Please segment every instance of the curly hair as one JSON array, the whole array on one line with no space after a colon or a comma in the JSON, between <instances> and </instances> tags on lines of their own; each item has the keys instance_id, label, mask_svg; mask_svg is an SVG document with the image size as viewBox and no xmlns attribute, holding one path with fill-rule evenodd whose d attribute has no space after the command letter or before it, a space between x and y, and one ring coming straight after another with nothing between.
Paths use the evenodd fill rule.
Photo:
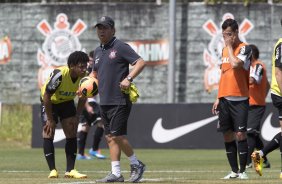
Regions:
<instances>
[{"instance_id":1,"label":"curly hair","mask_svg":"<svg viewBox=\"0 0 282 184\"><path fill-rule=\"evenodd\" d=\"M73 66L75 66L79 64L87 64L88 60L89 62L89 58L88 56L85 52L79 51L75 51L69 55L67 63L68 67Z\"/></svg>"}]
</instances>

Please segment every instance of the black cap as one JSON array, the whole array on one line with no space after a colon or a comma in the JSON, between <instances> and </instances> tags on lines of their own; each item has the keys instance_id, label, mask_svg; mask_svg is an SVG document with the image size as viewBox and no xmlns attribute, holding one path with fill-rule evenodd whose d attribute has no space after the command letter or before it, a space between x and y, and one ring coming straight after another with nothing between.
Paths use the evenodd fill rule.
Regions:
<instances>
[{"instance_id":1,"label":"black cap","mask_svg":"<svg viewBox=\"0 0 282 184\"><path fill-rule=\"evenodd\" d=\"M94 27L97 27L99 25L109 26L113 28L114 26L114 22L112 18L107 16L104 16L100 18L97 23Z\"/></svg>"}]
</instances>

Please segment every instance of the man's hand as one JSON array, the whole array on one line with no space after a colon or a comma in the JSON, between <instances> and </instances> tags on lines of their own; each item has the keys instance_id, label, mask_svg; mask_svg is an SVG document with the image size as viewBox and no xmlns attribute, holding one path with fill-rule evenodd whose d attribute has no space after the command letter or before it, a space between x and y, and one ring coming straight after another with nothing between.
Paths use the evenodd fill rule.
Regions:
<instances>
[{"instance_id":1,"label":"man's hand","mask_svg":"<svg viewBox=\"0 0 282 184\"><path fill-rule=\"evenodd\" d=\"M94 110L92 106L88 104L90 103L86 102L85 106L86 110L89 114L94 114Z\"/></svg>"},{"instance_id":2,"label":"man's hand","mask_svg":"<svg viewBox=\"0 0 282 184\"><path fill-rule=\"evenodd\" d=\"M56 125L56 124L54 120L47 120L47 121L43 129L46 134L51 137L53 136L55 131Z\"/></svg>"},{"instance_id":3,"label":"man's hand","mask_svg":"<svg viewBox=\"0 0 282 184\"><path fill-rule=\"evenodd\" d=\"M120 88L124 90L128 89L130 86L131 82L129 81L125 78L120 84Z\"/></svg>"},{"instance_id":4,"label":"man's hand","mask_svg":"<svg viewBox=\"0 0 282 184\"><path fill-rule=\"evenodd\" d=\"M212 113L215 115L217 115L219 112L217 108L218 108L219 100L220 99L216 99L215 103L213 105L212 109Z\"/></svg>"}]
</instances>

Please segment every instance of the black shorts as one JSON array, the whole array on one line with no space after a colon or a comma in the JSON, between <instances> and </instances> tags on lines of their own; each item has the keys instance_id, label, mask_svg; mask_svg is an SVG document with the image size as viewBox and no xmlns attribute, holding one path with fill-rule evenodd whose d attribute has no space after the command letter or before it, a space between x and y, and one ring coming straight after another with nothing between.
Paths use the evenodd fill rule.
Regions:
<instances>
[{"instance_id":1,"label":"black shorts","mask_svg":"<svg viewBox=\"0 0 282 184\"><path fill-rule=\"evenodd\" d=\"M260 124L264 114L266 106L258 106L254 105L249 107L248 117L247 128L247 133L249 134L253 134L258 135L260 132Z\"/></svg>"},{"instance_id":2,"label":"black shorts","mask_svg":"<svg viewBox=\"0 0 282 184\"><path fill-rule=\"evenodd\" d=\"M101 110L101 116L103 123L104 121L105 135L109 135L109 134L117 136L126 135L127 133L127 123L130 113L132 104L130 103L126 104L128 105L102 105L100 106Z\"/></svg>"},{"instance_id":3,"label":"black shorts","mask_svg":"<svg viewBox=\"0 0 282 184\"><path fill-rule=\"evenodd\" d=\"M230 101L224 98L220 98L219 101L218 109L219 113L218 118L219 119L218 124L217 130L224 133L228 131L228 130L232 130L234 132L246 132L247 127L248 113L249 104L249 100L237 101Z\"/></svg>"},{"instance_id":4,"label":"black shorts","mask_svg":"<svg viewBox=\"0 0 282 184\"><path fill-rule=\"evenodd\" d=\"M279 119L281 122L282 118L282 97L279 96L274 94L271 94L272 102L274 106L278 109L279 113Z\"/></svg>"},{"instance_id":5,"label":"black shorts","mask_svg":"<svg viewBox=\"0 0 282 184\"><path fill-rule=\"evenodd\" d=\"M61 121L64 119L75 116L76 114L76 108L73 100L69 101L68 101L57 104L52 104L53 119L57 124L60 118L60 122ZM47 116L45 111L45 107L42 102L41 105L41 119L43 126L44 126L47 120Z\"/></svg>"},{"instance_id":6,"label":"black shorts","mask_svg":"<svg viewBox=\"0 0 282 184\"><path fill-rule=\"evenodd\" d=\"M79 119L79 123L83 124L87 123L90 127L91 126L93 122L94 125L97 121L101 120L100 109L99 105L98 103L93 101L94 102L89 102L89 105L93 108L94 112L94 114L88 113L86 109L84 109Z\"/></svg>"}]
</instances>

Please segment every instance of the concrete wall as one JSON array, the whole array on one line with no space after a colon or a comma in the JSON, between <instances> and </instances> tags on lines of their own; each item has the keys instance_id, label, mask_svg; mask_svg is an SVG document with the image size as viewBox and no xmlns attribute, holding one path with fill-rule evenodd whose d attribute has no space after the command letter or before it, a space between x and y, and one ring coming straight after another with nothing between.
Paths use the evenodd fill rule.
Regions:
<instances>
[{"instance_id":1,"label":"concrete wall","mask_svg":"<svg viewBox=\"0 0 282 184\"><path fill-rule=\"evenodd\" d=\"M116 33L117 37L125 41L146 40L157 40L168 39L169 32L168 3L158 6L154 4L101 4L50 4L46 5L36 4L0 4L0 39L6 36L10 38L12 46L12 52L11 59L8 63L0 64L0 101L6 103L25 103L32 104L39 103L38 74L38 70L43 66L38 64L38 52L43 49L43 44L46 38L36 27L44 19L48 22L53 30L56 18L60 13L64 13L67 17L71 29L79 19L85 23L88 27L77 37L81 45L81 49L85 49L88 52L99 45L96 33L91 27L101 15L108 15L114 18L116 23ZM241 26L246 20L252 24L253 28L248 30L243 37L247 42L255 44L259 47L261 54L261 59L266 63L270 79L271 61L272 50L277 38L281 35L282 29L279 21L282 16L281 5L273 5L263 4L253 5L246 7L241 4L225 4L214 6L208 6L201 3L191 3L189 4L177 4L176 13L176 66L175 70L176 96L176 102L185 103L206 103L213 102L217 93L211 86L210 93L206 92L204 78L205 72L208 67L207 60L205 65L204 53L205 49L211 55L215 54L211 50L221 46L217 43L211 41L216 39L220 31L221 24L223 17L227 13L231 13ZM167 65L158 65L156 66L147 66L142 73L135 81L140 90L141 96L139 102L144 103L163 103L167 102L167 78L168 70ZM203 29L203 25L208 22L214 22L213 27L218 29L216 34Z\"/></svg>"}]
</instances>

